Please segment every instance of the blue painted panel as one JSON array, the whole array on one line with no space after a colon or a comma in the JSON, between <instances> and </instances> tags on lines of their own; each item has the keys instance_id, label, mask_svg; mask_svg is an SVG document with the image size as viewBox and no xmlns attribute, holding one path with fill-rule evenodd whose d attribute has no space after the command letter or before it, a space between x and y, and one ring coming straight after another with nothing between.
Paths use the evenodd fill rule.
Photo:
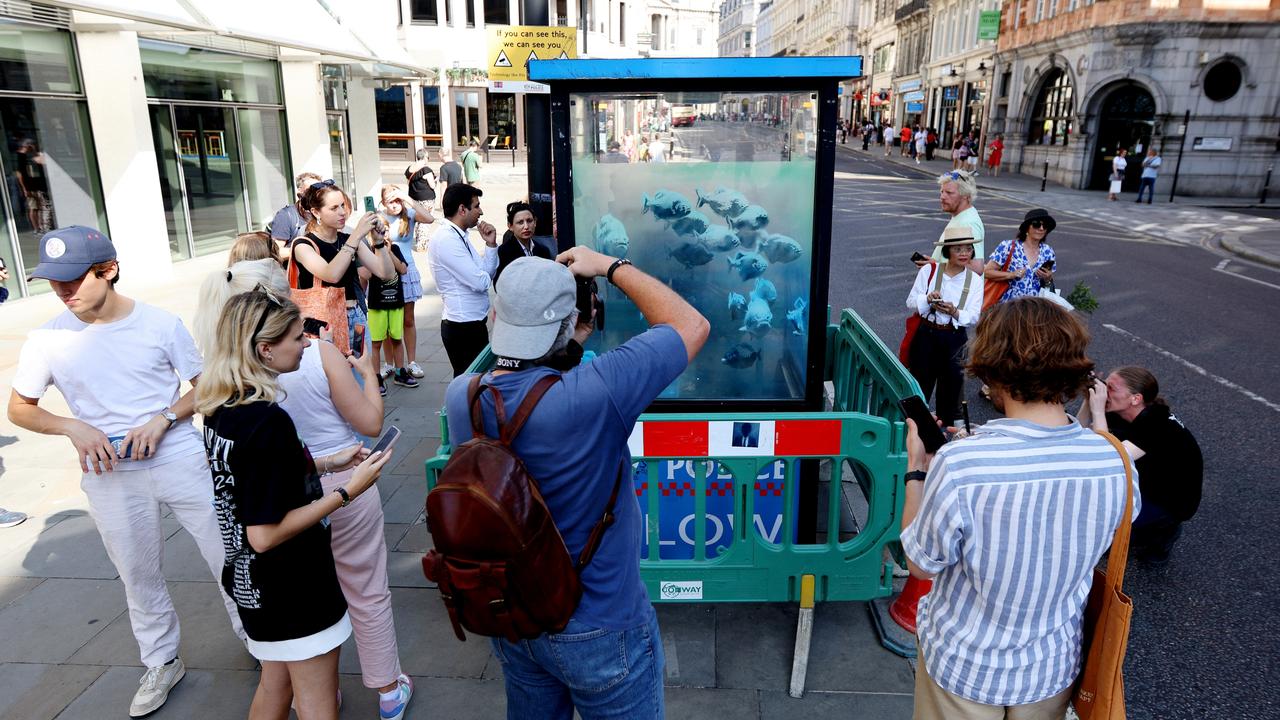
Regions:
<instances>
[{"instance_id":1,"label":"blue painted panel","mask_svg":"<svg viewBox=\"0 0 1280 720\"><path fill-rule=\"evenodd\" d=\"M728 79L781 78L801 80L811 78L847 79L862 76L862 57L856 56L818 57L609 59L534 60L529 63L529 80L544 82L563 80L724 78Z\"/></svg>"}]
</instances>

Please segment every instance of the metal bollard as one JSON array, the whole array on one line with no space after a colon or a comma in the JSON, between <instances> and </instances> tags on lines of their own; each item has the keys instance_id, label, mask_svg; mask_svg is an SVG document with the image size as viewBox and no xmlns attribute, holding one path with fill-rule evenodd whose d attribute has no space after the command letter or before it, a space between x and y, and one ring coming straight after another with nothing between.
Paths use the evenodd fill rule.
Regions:
<instances>
[{"instance_id":1,"label":"metal bollard","mask_svg":"<svg viewBox=\"0 0 1280 720\"><path fill-rule=\"evenodd\" d=\"M1263 189L1262 188L1259 204L1265 204L1267 199L1269 187L1272 176L1274 166L1273 164L1269 164Z\"/></svg>"},{"instance_id":2,"label":"metal bollard","mask_svg":"<svg viewBox=\"0 0 1280 720\"><path fill-rule=\"evenodd\" d=\"M1048 167L1049 169L1049 163L1046 161L1044 164L1041 187L1040 186L1040 191L1043 192L1046 190Z\"/></svg>"}]
</instances>

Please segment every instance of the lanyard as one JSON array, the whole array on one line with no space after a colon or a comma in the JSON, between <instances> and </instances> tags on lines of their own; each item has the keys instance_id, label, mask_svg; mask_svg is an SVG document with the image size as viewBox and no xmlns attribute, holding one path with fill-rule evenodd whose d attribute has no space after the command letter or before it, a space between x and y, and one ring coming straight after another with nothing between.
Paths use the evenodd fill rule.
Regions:
<instances>
[{"instance_id":1,"label":"lanyard","mask_svg":"<svg viewBox=\"0 0 1280 720\"><path fill-rule=\"evenodd\" d=\"M474 250L461 230L455 225L453 227L456 233L471 256L473 260L476 260Z\"/></svg>"}]
</instances>

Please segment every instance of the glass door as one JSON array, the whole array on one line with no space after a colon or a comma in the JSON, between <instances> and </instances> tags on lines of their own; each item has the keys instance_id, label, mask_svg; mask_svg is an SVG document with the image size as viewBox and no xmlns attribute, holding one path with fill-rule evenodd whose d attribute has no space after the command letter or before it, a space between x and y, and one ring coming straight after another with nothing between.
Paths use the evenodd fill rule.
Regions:
<instances>
[{"instance_id":1,"label":"glass door","mask_svg":"<svg viewBox=\"0 0 1280 720\"><path fill-rule=\"evenodd\" d=\"M228 248L236 235L249 230L245 188L240 166L240 146L233 108L173 105L178 151L192 242L196 254L205 254Z\"/></svg>"},{"instance_id":2,"label":"glass door","mask_svg":"<svg viewBox=\"0 0 1280 720\"><path fill-rule=\"evenodd\" d=\"M480 121L480 90L453 90L453 95L455 107L455 132L459 135L458 146L466 146L473 138L479 143L481 130Z\"/></svg>"},{"instance_id":3,"label":"glass door","mask_svg":"<svg viewBox=\"0 0 1280 720\"><path fill-rule=\"evenodd\" d=\"M162 197L171 254L173 260L191 258L192 250L189 240L190 234L182 184L182 174L178 167L176 137L170 105L149 105L154 148L157 160Z\"/></svg>"},{"instance_id":4,"label":"glass door","mask_svg":"<svg viewBox=\"0 0 1280 720\"><path fill-rule=\"evenodd\" d=\"M349 195L355 196L350 152L346 129L344 113L340 112L328 112L327 116L329 139L329 146L333 176L339 186L346 190Z\"/></svg>"}]
</instances>

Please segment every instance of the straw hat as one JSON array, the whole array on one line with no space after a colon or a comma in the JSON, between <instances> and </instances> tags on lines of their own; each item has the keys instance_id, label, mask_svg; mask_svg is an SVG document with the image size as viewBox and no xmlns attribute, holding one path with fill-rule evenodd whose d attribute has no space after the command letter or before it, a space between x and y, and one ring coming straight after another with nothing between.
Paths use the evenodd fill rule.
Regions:
<instances>
[{"instance_id":1,"label":"straw hat","mask_svg":"<svg viewBox=\"0 0 1280 720\"><path fill-rule=\"evenodd\" d=\"M967 245L973 245L976 241L971 227L967 225L955 226L948 225L945 229L940 240L935 243L936 247Z\"/></svg>"}]
</instances>

